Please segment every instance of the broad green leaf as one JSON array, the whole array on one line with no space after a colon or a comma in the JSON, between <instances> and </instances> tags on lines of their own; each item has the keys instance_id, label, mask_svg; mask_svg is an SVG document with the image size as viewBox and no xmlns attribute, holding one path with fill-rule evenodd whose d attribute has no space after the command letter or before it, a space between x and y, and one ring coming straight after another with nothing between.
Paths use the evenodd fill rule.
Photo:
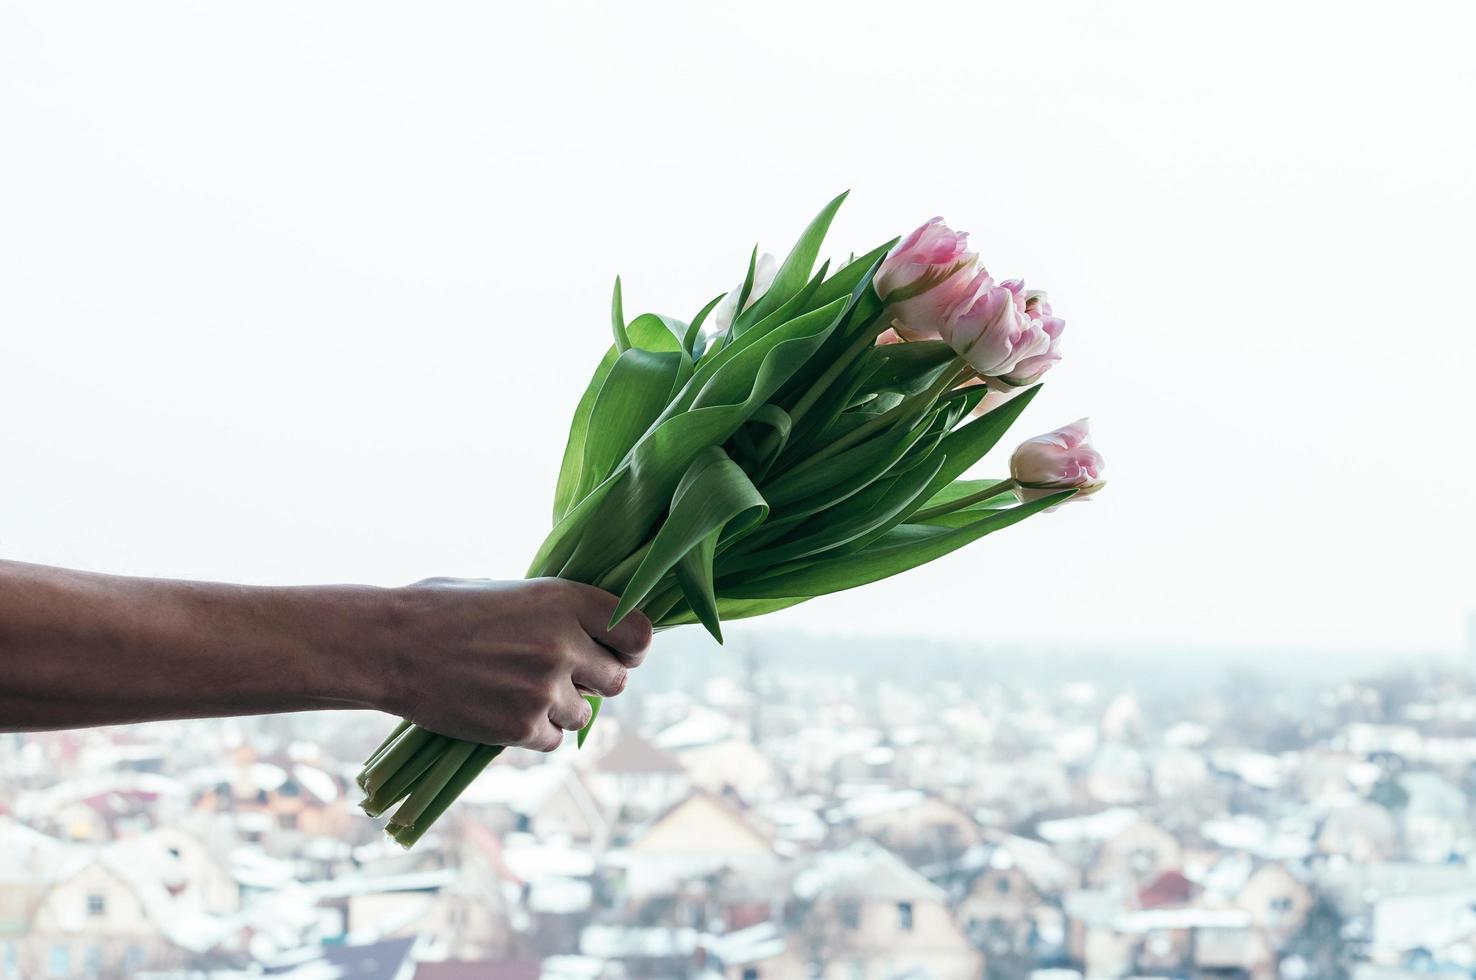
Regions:
<instances>
[{"instance_id":1,"label":"broad green leaf","mask_svg":"<svg viewBox=\"0 0 1476 980\"><path fill-rule=\"evenodd\" d=\"M714 583L714 561L717 542L722 530L715 530L679 560L674 569L677 581L687 605L696 618L721 645L723 641L721 631L721 615L717 606Z\"/></svg>"},{"instance_id":2,"label":"broad green leaf","mask_svg":"<svg viewBox=\"0 0 1476 980\"><path fill-rule=\"evenodd\" d=\"M630 339L627 333L623 310L622 290L620 277L616 276L614 285L611 308L612 328L616 347L618 351L623 352L631 347Z\"/></svg>"},{"instance_id":3,"label":"broad green leaf","mask_svg":"<svg viewBox=\"0 0 1476 980\"><path fill-rule=\"evenodd\" d=\"M935 479L929 494L937 492L957 478L994 447L1043 386L1037 384L976 419L969 422L948 434L940 445L940 451L948 456L948 461Z\"/></svg>"},{"instance_id":4,"label":"broad green leaf","mask_svg":"<svg viewBox=\"0 0 1476 980\"><path fill-rule=\"evenodd\" d=\"M811 298L822 282L829 264L825 264L816 274L805 287L778 308L760 320L744 327L743 332L750 330L763 331L816 308Z\"/></svg>"},{"instance_id":5,"label":"broad green leaf","mask_svg":"<svg viewBox=\"0 0 1476 980\"><path fill-rule=\"evenodd\" d=\"M863 442L832 457L813 463L804 463L766 483L763 488L766 498L775 509L785 508L794 503L831 490L836 487L848 485L859 479L851 493L862 488L890 469L927 430L927 424L918 424L912 413L905 413L895 424Z\"/></svg>"},{"instance_id":6,"label":"broad green leaf","mask_svg":"<svg viewBox=\"0 0 1476 980\"><path fill-rule=\"evenodd\" d=\"M956 356L952 348L942 341L917 341L892 344L875 348L869 353L878 365L866 389L875 392L897 392L908 394L924 390L937 377L937 372L952 362Z\"/></svg>"},{"instance_id":7,"label":"broad green leaf","mask_svg":"<svg viewBox=\"0 0 1476 980\"><path fill-rule=\"evenodd\" d=\"M598 394L619 354L618 349L612 346L601 361L575 410L556 486L554 506L554 523L558 523L578 500L575 495L580 483L580 476L584 455L584 447L591 414Z\"/></svg>"},{"instance_id":8,"label":"broad green leaf","mask_svg":"<svg viewBox=\"0 0 1476 980\"><path fill-rule=\"evenodd\" d=\"M688 326L680 321L656 314L646 313L635 318L626 327L628 338L631 346L653 352L685 352L682 340Z\"/></svg>"},{"instance_id":9,"label":"broad green leaf","mask_svg":"<svg viewBox=\"0 0 1476 980\"><path fill-rule=\"evenodd\" d=\"M690 463L703 448L721 445L764 404L797 366L816 352L835 325L843 306L838 302L790 321L745 344L753 331L699 367L682 394L642 438L610 479L627 474L602 500L598 510L584 524L555 529L555 534L578 535L571 554L565 541L545 542L541 555L569 555L559 567L543 562L543 574L556 574L578 581L593 581L632 552L648 537ZM674 406L688 398L690 408L681 411Z\"/></svg>"},{"instance_id":10,"label":"broad green leaf","mask_svg":"<svg viewBox=\"0 0 1476 980\"><path fill-rule=\"evenodd\" d=\"M628 474L628 468L621 467L586 496L576 502L545 538L524 576L530 578L556 574L569 561L582 538L582 533L603 503Z\"/></svg>"},{"instance_id":11,"label":"broad green leaf","mask_svg":"<svg viewBox=\"0 0 1476 980\"><path fill-rule=\"evenodd\" d=\"M986 535L1016 523L1068 499L1076 491L1068 490L1006 510L994 512L966 526L954 529L930 528L923 532L912 530L917 525L902 525L861 552L824 560L747 581L719 581L718 591L724 598L785 598L799 595L814 596L841 591L884 579L943 556Z\"/></svg>"},{"instance_id":12,"label":"broad green leaf","mask_svg":"<svg viewBox=\"0 0 1476 980\"><path fill-rule=\"evenodd\" d=\"M808 601L810 597L793 597L782 599L717 599L717 607L721 620L729 622L775 612ZM679 605L667 615L661 618L658 627L665 627L694 624L700 621L692 609Z\"/></svg>"},{"instance_id":13,"label":"broad green leaf","mask_svg":"<svg viewBox=\"0 0 1476 980\"><path fill-rule=\"evenodd\" d=\"M929 468L919 468L901 477L880 481L839 504L817 514L783 541L753 553L724 559L719 570L724 577L757 568L770 569L783 563L825 552L853 541L894 519L898 522L923 492L944 461L940 457Z\"/></svg>"},{"instance_id":14,"label":"broad green leaf","mask_svg":"<svg viewBox=\"0 0 1476 980\"><path fill-rule=\"evenodd\" d=\"M686 359L684 351L656 353L633 346L620 354L610 371L595 401L590 417L576 498L582 497L606 478L666 407Z\"/></svg>"},{"instance_id":15,"label":"broad green leaf","mask_svg":"<svg viewBox=\"0 0 1476 980\"><path fill-rule=\"evenodd\" d=\"M837 211L848 195L849 190L838 196L826 205L805 230L779 269L768 291L745 311L740 305L734 327L742 320L745 328L750 323L757 323L800 291L809 280L825 236Z\"/></svg>"},{"instance_id":16,"label":"broad green leaf","mask_svg":"<svg viewBox=\"0 0 1476 980\"><path fill-rule=\"evenodd\" d=\"M868 286L879 265L899 239L894 239L861 256L852 259L823 284L810 300L818 305L850 295L863 283Z\"/></svg>"},{"instance_id":17,"label":"broad green leaf","mask_svg":"<svg viewBox=\"0 0 1476 980\"><path fill-rule=\"evenodd\" d=\"M749 420L750 424L756 424L768 427L769 431L760 441L758 454L753 461L752 471L755 479L761 479L783 451L792 429L792 422L788 413L778 406L771 403L763 406Z\"/></svg>"},{"instance_id":18,"label":"broad green leaf","mask_svg":"<svg viewBox=\"0 0 1476 980\"><path fill-rule=\"evenodd\" d=\"M671 502L670 512L658 530L646 555L623 592L610 621L612 627L643 602L660 581L685 555L711 535L715 535L731 524L740 529L760 522L767 515L768 506L745 472L717 446L709 446L699 452L677 486Z\"/></svg>"}]
</instances>

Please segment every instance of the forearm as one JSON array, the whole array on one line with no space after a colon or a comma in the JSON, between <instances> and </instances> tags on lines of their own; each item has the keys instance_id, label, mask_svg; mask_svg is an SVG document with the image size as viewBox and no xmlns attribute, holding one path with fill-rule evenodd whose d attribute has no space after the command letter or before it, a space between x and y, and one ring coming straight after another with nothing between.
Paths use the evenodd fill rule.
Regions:
<instances>
[{"instance_id":1,"label":"forearm","mask_svg":"<svg viewBox=\"0 0 1476 980\"><path fill-rule=\"evenodd\" d=\"M383 670L374 657L393 617L388 590L357 586L268 588L108 576L0 561L0 731L35 730L175 718L249 714L329 708L378 706Z\"/></svg>"}]
</instances>

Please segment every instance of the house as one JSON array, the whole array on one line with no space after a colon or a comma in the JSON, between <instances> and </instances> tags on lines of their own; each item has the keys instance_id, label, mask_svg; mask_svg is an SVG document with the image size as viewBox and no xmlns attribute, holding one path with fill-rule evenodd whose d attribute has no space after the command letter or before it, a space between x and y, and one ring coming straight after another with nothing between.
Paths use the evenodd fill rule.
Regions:
<instances>
[{"instance_id":1,"label":"house","mask_svg":"<svg viewBox=\"0 0 1476 980\"><path fill-rule=\"evenodd\" d=\"M17 944L21 971L26 976L131 975L146 967L154 969L179 968L194 954L212 947L220 928L203 916L179 913L160 875L153 870L100 849L79 855L68 865L60 868L34 910L27 936Z\"/></svg>"},{"instance_id":2,"label":"house","mask_svg":"<svg viewBox=\"0 0 1476 980\"><path fill-rule=\"evenodd\" d=\"M589 785L595 797L610 811L627 820L638 820L662 812L683 798L691 790L691 782L684 767L672 754L655 746L629 728L623 728L611 746L595 763L589 775Z\"/></svg>"},{"instance_id":3,"label":"house","mask_svg":"<svg viewBox=\"0 0 1476 980\"><path fill-rule=\"evenodd\" d=\"M476 869L475 861L456 867L389 875L354 875L315 884L312 889L320 904L341 909L348 942L374 942L390 939L417 939L426 950L437 956L456 958L479 958L509 953L514 926L511 908L514 903L498 879Z\"/></svg>"},{"instance_id":4,"label":"house","mask_svg":"<svg viewBox=\"0 0 1476 980\"><path fill-rule=\"evenodd\" d=\"M848 830L852 835L871 838L890 850L906 854L915 864L949 859L980 842L979 828L971 816L952 804L916 790L899 790L858 795L833 808L825 815L833 825Z\"/></svg>"},{"instance_id":5,"label":"house","mask_svg":"<svg viewBox=\"0 0 1476 980\"><path fill-rule=\"evenodd\" d=\"M707 877L722 876L731 890L772 896L774 883L781 878L782 866L767 830L733 804L707 793L693 792L636 833L627 847L608 856L610 866L623 869L625 893L635 900L676 893Z\"/></svg>"},{"instance_id":6,"label":"house","mask_svg":"<svg viewBox=\"0 0 1476 980\"><path fill-rule=\"evenodd\" d=\"M1302 928L1314 903L1314 896L1310 888L1281 864L1268 863L1256 870L1241 889L1235 900L1235 905L1249 913L1252 926L1265 932L1271 939L1273 945L1279 948Z\"/></svg>"},{"instance_id":7,"label":"house","mask_svg":"<svg viewBox=\"0 0 1476 980\"><path fill-rule=\"evenodd\" d=\"M487 814L489 822L502 832L529 832L542 839L565 839L599 853L608 845L611 830L604 806L597 800L575 766L553 762L525 767L505 766L493 767L462 794L460 801L464 807L500 812L501 818L491 812Z\"/></svg>"},{"instance_id":8,"label":"house","mask_svg":"<svg viewBox=\"0 0 1476 980\"><path fill-rule=\"evenodd\" d=\"M988 939L1003 938L1017 948L1030 936L1055 935L1064 939L1065 922L1059 904L1059 896L1076 885L1078 876L1074 868L1059 858L1043 843L1012 835L999 835L993 842L983 845L984 859L982 869L970 884L967 894L959 904L955 916L978 946Z\"/></svg>"},{"instance_id":9,"label":"house","mask_svg":"<svg viewBox=\"0 0 1476 980\"><path fill-rule=\"evenodd\" d=\"M886 980L909 972L942 980L972 980L983 973L983 958L954 921L944 892L888 851L871 841L860 841L844 849L822 855L795 879L794 894L800 904L794 936L804 945L796 951L809 961L824 963L824 980Z\"/></svg>"},{"instance_id":10,"label":"house","mask_svg":"<svg viewBox=\"0 0 1476 980\"><path fill-rule=\"evenodd\" d=\"M1194 883L1178 870L1172 869L1161 873L1149 881L1137 894L1137 904L1140 909L1176 908L1188 905L1195 896L1197 889Z\"/></svg>"},{"instance_id":11,"label":"house","mask_svg":"<svg viewBox=\"0 0 1476 980\"><path fill-rule=\"evenodd\" d=\"M769 758L745 737L734 737L716 741L672 749L693 786L718 795L728 791L734 792L745 801L752 802L777 797L782 786L779 773Z\"/></svg>"},{"instance_id":12,"label":"house","mask_svg":"<svg viewBox=\"0 0 1476 980\"><path fill-rule=\"evenodd\" d=\"M1399 842L1399 829L1393 817L1382 805L1366 801L1347 804L1332 811L1325 819L1317 838L1317 849L1324 854L1344 856L1356 864L1376 863L1392 859L1397 854Z\"/></svg>"},{"instance_id":13,"label":"house","mask_svg":"<svg viewBox=\"0 0 1476 980\"><path fill-rule=\"evenodd\" d=\"M1115 834L1104 842L1090 873L1090 881L1099 884L1121 882L1134 889L1139 888L1165 871L1181 869L1182 865L1182 850L1176 838L1158 826L1146 820L1138 820Z\"/></svg>"},{"instance_id":14,"label":"house","mask_svg":"<svg viewBox=\"0 0 1476 980\"><path fill-rule=\"evenodd\" d=\"M708 957L708 966L726 980L788 980L809 975L809 964L777 923L766 921L746 928L703 938L702 947Z\"/></svg>"}]
</instances>

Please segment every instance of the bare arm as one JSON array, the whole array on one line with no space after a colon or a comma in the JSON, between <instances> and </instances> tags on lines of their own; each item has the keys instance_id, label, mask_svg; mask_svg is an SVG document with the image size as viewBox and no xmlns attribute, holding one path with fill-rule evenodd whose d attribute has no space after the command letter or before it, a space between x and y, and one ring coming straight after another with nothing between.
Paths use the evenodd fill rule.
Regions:
<instances>
[{"instance_id":1,"label":"bare arm","mask_svg":"<svg viewBox=\"0 0 1476 980\"><path fill-rule=\"evenodd\" d=\"M635 613L612 631L603 629L616 600L597 588L552 580L500 583L439 579L393 590L362 586L261 587L110 576L0 561L0 731L36 730L152 720L338 708L373 708L408 717L434 731L493 744L508 744L548 750L589 717L581 691L613 696L624 689L626 670L638 665L651 638L649 622Z\"/></svg>"}]
</instances>

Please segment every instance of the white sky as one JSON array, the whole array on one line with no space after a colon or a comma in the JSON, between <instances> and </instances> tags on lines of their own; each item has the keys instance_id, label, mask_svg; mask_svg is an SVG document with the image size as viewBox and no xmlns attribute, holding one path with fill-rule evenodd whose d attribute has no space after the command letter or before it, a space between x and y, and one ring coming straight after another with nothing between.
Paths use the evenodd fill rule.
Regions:
<instances>
[{"instance_id":1,"label":"white sky","mask_svg":"<svg viewBox=\"0 0 1476 980\"><path fill-rule=\"evenodd\" d=\"M768 628L914 633L1011 641L1455 650L1475 598L1471 376L1476 364L1472 15L1468 5L1200 4L685 4L37 3L0 5L0 555L103 570L261 582L363 581L390 584L434 574L518 576L542 536L570 410L608 338L608 287L623 273L629 311L691 312L738 277L754 240L780 252L826 198L853 187L832 238L835 253L868 248L938 212L969 232L992 271L1047 288L1068 325L1064 360L1016 432L1022 438L1089 413L1112 483L1095 501L1036 520L903 578L773 616Z\"/></svg>"}]
</instances>

